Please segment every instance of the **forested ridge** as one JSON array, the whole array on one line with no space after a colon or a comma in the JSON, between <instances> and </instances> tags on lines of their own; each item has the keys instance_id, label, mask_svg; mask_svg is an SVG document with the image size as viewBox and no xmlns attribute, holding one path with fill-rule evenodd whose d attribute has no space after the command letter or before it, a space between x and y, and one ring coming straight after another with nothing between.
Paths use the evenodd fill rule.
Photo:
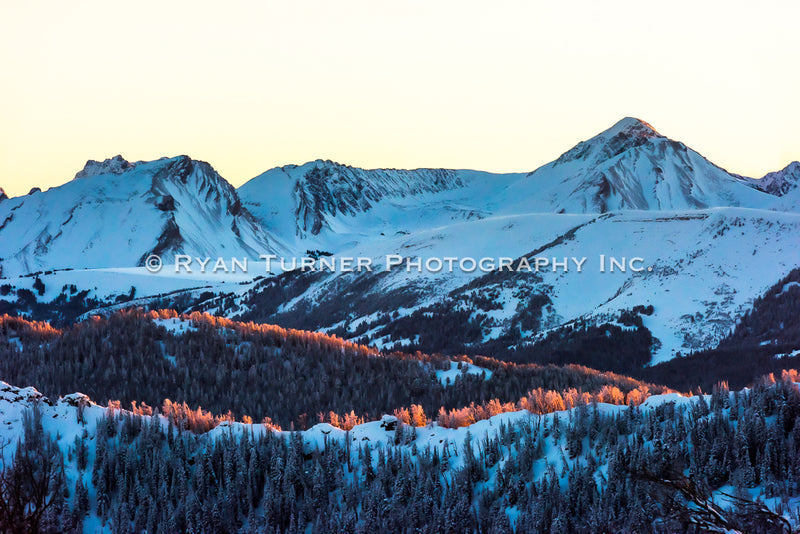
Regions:
<instances>
[{"instance_id":1,"label":"forested ridge","mask_svg":"<svg viewBox=\"0 0 800 534\"><path fill-rule=\"evenodd\" d=\"M410 290L394 290L366 299L363 295L379 278L360 275L349 287L346 305L340 299L322 298L314 308L306 306L286 312L279 312L282 304L297 297L313 283L319 273L294 271L260 281L246 293L247 307L239 309L232 294L219 296L207 291L192 299L187 291L145 300L140 304L154 310L165 307L183 310L204 310L216 314L239 314L239 321L268 321L277 325L314 330L325 324L339 324L328 333L362 345L370 345L379 340L397 352L431 354L440 353L451 357L488 355L500 360L523 364L581 365L602 371L609 371L682 390L709 389L718 381L728 381L733 387L742 387L762 375L797 366L800 358L780 359L800 348L800 269L795 269L756 299L718 346L684 354L652 367L648 366L653 350L660 343L644 325L643 316L655 313L652 305L639 305L610 316L583 319L536 334L546 327L543 314L551 302L548 297L526 286L515 289L515 295L522 299L508 329L495 339L483 339L499 323L488 316L497 309L501 286L480 290L469 288L453 293L440 302L419 308L407 315L384 311L414 305L416 297ZM67 329L79 315L101 304L73 286L66 286L53 302L38 303L34 291L19 289L15 301L0 301L0 313L49 320L53 325ZM136 295L132 287L129 292L115 297L116 304L127 302ZM0 295L13 291L10 285L0 286ZM352 325L348 324L355 317L372 317Z\"/></svg>"},{"instance_id":2,"label":"forested ridge","mask_svg":"<svg viewBox=\"0 0 800 534\"><path fill-rule=\"evenodd\" d=\"M773 356L788 354L800 348L800 268L796 268L757 298L718 346L683 354L664 363L648 367L653 351L660 342L644 325L642 317L658 311L646 303L622 310L612 316L592 317L554 328L545 328L544 314L550 302L548 297L527 286L512 288L521 302L509 326L499 337L484 342L484 337L500 324L488 316L501 306L498 301L503 284L476 289L470 286L449 295L440 302L421 307L406 316L384 311L413 305L416 295L411 291L390 293L366 300L355 291L344 305L325 297L313 308L308 306L289 312L279 312L281 303L296 297L312 282L313 273L286 273L281 280L264 280L246 294L247 310L239 310L231 298L215 298L192 304L199 309L209 309L217 313L240 313L243 318L314 329L327 324L340 323L331 333L366 345L378 341L399 350L449 354L488 355L509 362L565 365L576 364L626 375L684 390L700 388L707 392L717 381L726 381L739 388L763 375L797 366L800 359L777 361ZM374 279L364 276L352 286L363 292ZM354 317L372 317L353 326L347 324ZM545 334L537 336L534 343L531 335L545 330Z\"/></svg>"},{"instance_id":3,"label":"forested ridge","mask_svg":"<svg viewBox=\"0 0 800 534\"><path fill-rule=\"evenodd\" d=\"M119 400L129 407L133 401L161 409L166 399L192 410L200 407L217 415L231 413L231 418L240 419L247 416L257 421L267 418L280 427L303 429L318 421L337 419L352 424L416 406L429 418L458 427L503 411L544 406L569 407L592 400L621 404L642 401L650 394L664 392L666 388L579 366L517 365L482 357L461 359L492 372L488 381L482 375L459 373L451 385L443 385L435 378L436 369L448 369L451 361L441 355L388 353L323 334L229 320L198 313L180 317L170 309L158 312L130 309L56 330L46 323L5 316L0 319L0 379L12 384L31 385L53 398L80 391L95 399ZM166 328L164 321L178 321L185 329Z\"/></svg>"}]
</instances>

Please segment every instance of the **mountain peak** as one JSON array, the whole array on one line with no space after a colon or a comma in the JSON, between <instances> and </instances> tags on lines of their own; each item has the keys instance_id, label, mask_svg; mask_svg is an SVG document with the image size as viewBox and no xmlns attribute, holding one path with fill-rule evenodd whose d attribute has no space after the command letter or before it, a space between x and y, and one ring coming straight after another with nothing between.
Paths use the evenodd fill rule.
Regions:
<instances>
[{"instance_id":1,"label":"mountain peak","mask_svg":"<svg viewBox=\"0 0 800 534\"><path fill-rule=\"evenodd\" d=\"M0 202L9 198L3 189L3 188L0 187Z\"/></svg>"},{"instance_id":2,"label":"mountain peak","mask_svg":"<svg viewBox=\"0 0 800 534\"><path fill-rule=\"evenodd\" d=\"M588 140L579 143L574 147L560 156L553 164L558 165L575 161L590 162L595 165L599 164L632 149L646 145L658 139L665 139L651 125L639 119L631 117L625 117L607 129Z\"/></svg>"},{"instance_id":3,"label":"mountain peak","mask_svg":"<svg viewBox=\"0 0 800 534\"><path fill-rule=\"evenodd\" d=\"M759 179L753 182L758 189L777 196L782 196L795 189L800 187L800 162L794 161L781 170L769 173Z\"/></svg>"},{"instance_id":4,"label":"mountain peak","mask_svg":"<svg viewBox=\"0 0 800 534\"><path fill-rule=\"evenodd\" d=\"M625 117L617 122L610 128L599 135L609 138L612 138L621 134L625 134L626 136L650 138L651 137L662 137L650 124L640 119L632 117Z\"/></svg>"},{"instance_id":5,"label":"mountain peak","mask_svg":"<svg viewBox=\"0 0 800 534\"><path fill-rule=\"evenodd\" d=\"M105 174L120 174L134 167L136 165L129 162L119 154L102 162L94 160L88 160L83 169L75 175L75 179Z\"/></svg>"},{"instance_id":6,"label":"mountain peak","mask_svg":"<svg viewBox=\"0 0 800 534\"><path fill-rule=\"evenodd\" d=\"M789 164L783 169L783 172L788 173L800 173L800 161L794 161Z\"/></svg>"}]
</instances>

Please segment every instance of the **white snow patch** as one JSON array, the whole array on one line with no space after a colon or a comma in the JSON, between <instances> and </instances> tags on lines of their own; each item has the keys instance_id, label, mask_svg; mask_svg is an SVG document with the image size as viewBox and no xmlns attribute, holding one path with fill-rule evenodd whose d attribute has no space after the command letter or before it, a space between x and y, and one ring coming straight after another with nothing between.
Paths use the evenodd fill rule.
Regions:
<instances>
[{"instance_id":1,"label":"white snow patch","mask_svg":"<svg viewBox=\"0 0 800 534\"><path fill-rule=\"evenodd\" d=\"M793 281L784 285L782 289L778 295L779 296L787 292L793 287L795 287L800 288L800 282Z\"/></svg>"},{"instance_id":2,"label":"white snow patch","mask_svg":"<svg viewBox=\"0 0 800 534\"><path fill-rule=\"evenodd\" d=\"M165 327L170 333L178 335L188 332L192 332L197 331L197 327L192 324L191 320L184 320L180 318L170 318L168 319L154 319L153 322L157 325Z\"/></svg>"},{"instance_id":3,"label":"white snow patch","mask_svg":"<svg viewBox=\"0 0 800 534\"><path fill-rule=\"evenodd\" d=\"M485 380L489 380L492 375L492 371L466 362L455 362L451 361L449 370L436 370L436 377L439 382L444 385L452 385L460 374L464 374L481 375L481 373L485 373ZM458 367L460 363L461 368Z\"/></svg>"},{"instance_id":4,"label":"white snow patch","mask_svg":"<svg viewBox=\"0 0 800 534\"><path fill-rule=\"evenodd\" d=\"M783 358L800 356L800 348L789 353L778 354L774 355L774 359L779 359Z\"/></svg>"}]
</instances>

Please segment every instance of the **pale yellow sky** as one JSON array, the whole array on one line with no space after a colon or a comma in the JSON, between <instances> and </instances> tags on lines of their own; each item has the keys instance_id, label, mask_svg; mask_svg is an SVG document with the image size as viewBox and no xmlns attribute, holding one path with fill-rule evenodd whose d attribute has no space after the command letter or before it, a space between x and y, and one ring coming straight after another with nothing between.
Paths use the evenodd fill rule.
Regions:
<instances>
[{"instance_id":1,"label":"pale yellow sky","mask_svg":"<svg viewBox=\"0 0 800 534\"><path fill-rule=\"evenodd\" d=\"M1 0L0 9L0 184L11 197L66 182L90 159L102 159L120 153L131 161L183 154L208 161L235 186L273 166L324 158L364 167L444 167L527 172L557 157L560 153L630 114L644 119L665 135L679 139L730 171L758 177L800 158L800 2L690 1L652 2L415 1L143 1L17 2Z\"/></svg>"}]
</instances>

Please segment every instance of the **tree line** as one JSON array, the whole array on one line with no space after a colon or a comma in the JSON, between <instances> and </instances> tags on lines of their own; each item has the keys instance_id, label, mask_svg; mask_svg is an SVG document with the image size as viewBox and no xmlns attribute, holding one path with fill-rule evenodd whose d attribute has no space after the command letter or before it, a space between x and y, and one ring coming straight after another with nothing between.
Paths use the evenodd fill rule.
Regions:
<instances>
[{"instance_id":1,"label":"tree line","mask_svg":"<svg viewBox=\"0 0 800 534\"><path fill-rule=\"evenodd\" d=\"M198 313L181 316L170 310L144 312L133 308L102 318L98 317L61 329L12 317L0 317L0 379L15 384L32 385L53 398L79 391L94 399L116 399L128 407L134 402L163 409L166 398L174 409L226 416L240 420L246 416L258 422L268 417L272 424L287 429L304 429L321 420L331 421L330 412L349 425L419 404L429 420L438 419L440 410L469 412L469 416L445 418L458 427L465 420L479 420L496 411L497 402L506 409L539 405L535 399L550 390L563 399L582 397L624 403L667 389L610 373L601 373L581 366L517 365L483 357L461 359L492 371L492 378L460 372L451 385L442 385L435 379L435 371L449 368L450 358L422 353L387 353L322 334L253 323L244 323ZM167 329L165 320L183 320L184 330ZM617 388L619 395L607 395L602 388ZM209 415L198 418L208 422Z\"/></svg>"}]
</instances>

